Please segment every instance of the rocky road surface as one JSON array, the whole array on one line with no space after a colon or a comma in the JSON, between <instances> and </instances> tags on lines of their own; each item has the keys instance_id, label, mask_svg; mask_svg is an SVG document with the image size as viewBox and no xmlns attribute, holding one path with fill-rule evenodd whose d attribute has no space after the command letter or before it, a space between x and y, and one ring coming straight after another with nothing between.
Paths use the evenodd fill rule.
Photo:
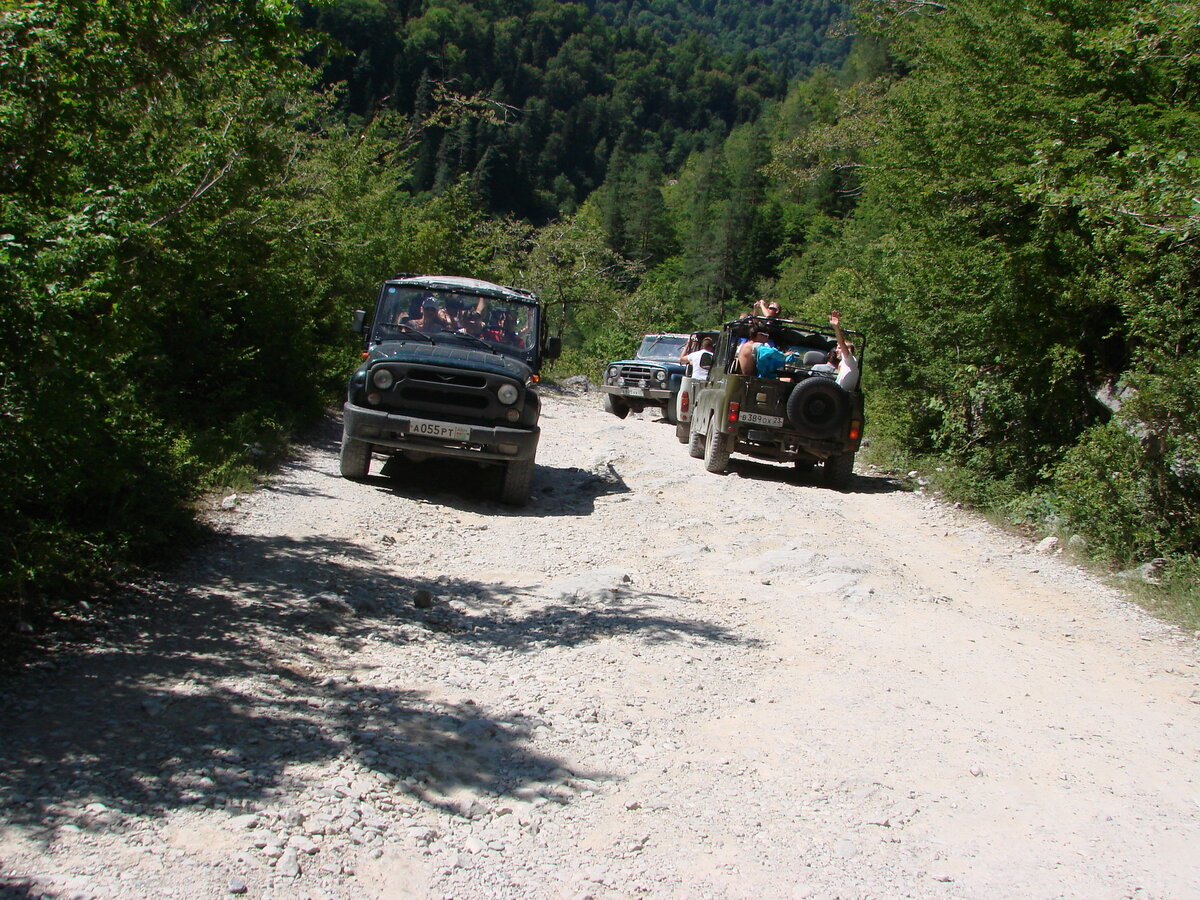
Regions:
<instances>
[{"instance_id":1,"label":"rocky road surface","mask_svg":"<svg viewBox=\"0 0 1200 900\"><path fill-rule=\"evenodd\" d=\"M1196 641L1153 620L1065 561L880 477L861 472L846 493L791 481L785 468L735 458L727 476L707 475L656 414L618 420L601 412L599 397L549 394L532 505L513 511L481 497L487 474L458 464L430 463L358 484L337 477L337 422L301 448L268 487L224 514L223 533L169 578L133 589L109 627L6 678L0 689L0 897L145 898L1010 898L1200 898L1200 682Z\"/></svg>"}]
</instances>

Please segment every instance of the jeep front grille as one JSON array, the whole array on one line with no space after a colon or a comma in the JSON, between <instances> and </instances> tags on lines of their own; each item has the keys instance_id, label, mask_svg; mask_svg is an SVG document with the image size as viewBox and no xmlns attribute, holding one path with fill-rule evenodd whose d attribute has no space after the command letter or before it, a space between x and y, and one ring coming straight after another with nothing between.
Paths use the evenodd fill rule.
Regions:
<instances>
[{"instance_id":1,"label":"jeep front grille","mask_svg":"<svg viewBox=\"0 0 1200 900\"><path fill-rule=\"evenodd\" d=\"M433 387L428 388L417 385L405 386L400 393L402 400L423 404L435 404L460 407L464 409L482 410L487 408L489 404L489 399L484 393L461 393L438 389Z\"/></svg>"},{"instance_id":2,"label":"jeep front grille","mask_svg":"<svg viewBox=\"0 0 1200 900\"><path fill-rule=\"evenodd\" d=\"M649 381L653 379L653 373L659 368L643 365L624 365L619 367L619 377L627 380L636 381Z\"/></svg>"},{"instance_id":3,"label":"jeep front grille","mask_svg":"<svg viewBox=\"0 0 1200 900\"><path fill-rule=\"evenodd\" d=\"M468 422L507 421L507 414L511 408L499 403L496 393L497 386L507 380L497 375L477 371L420 365L407 366L403 364L385 363L381 365L392 373L393 382L390 388L379 390L377 405L385 409L395 409L430 418L446 416L452 421Z\"/></svg>"},{"instance_id":4,"label":"jeep front grille","mask_svg":"<svg viewBox=\"0 0 1200 900\"><path fill-rule=\"evenodd\" d=\"M413 368L408 371L409 380L428 382L436 386L450 385L473 388L482 388L486 386L486 378L476 373L461 371L448 371L418 368Z\"/></svg>"}]
</instances>

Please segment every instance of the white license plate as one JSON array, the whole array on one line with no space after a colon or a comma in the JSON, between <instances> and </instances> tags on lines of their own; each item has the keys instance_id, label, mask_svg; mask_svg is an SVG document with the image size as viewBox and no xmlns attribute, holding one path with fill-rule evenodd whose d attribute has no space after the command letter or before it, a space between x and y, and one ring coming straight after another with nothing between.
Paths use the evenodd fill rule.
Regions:
<instances>
[{"instance_id":1,"label":"white license plate","mask_svg":"<svg viewBox=\"0 0 1200 900\"><path fill-rule=\"evenodd\" d=\"M761 425L771 427L783 427L783 417L765 415L745 412L739 412L739 421L749 424Z\"/></svg>"},{"instance_id":2,"label":"white license plate","mask_svg":"<svg viewBox=\"0 0 1200 900\"><path fill-rule=\"evenodd\" d=\"M467 441L470 437L470 427L424 420L414 419L409 422L408 434L412 435L457 441Z\"/></svg>"},{"instance_id":3,"label":"white license plate","mask_svg":"<svg viewBox=\"0 0 1200 900\"><path fill-rule=\"evenodd\" d=\"M629 396L640 397L644 397L645 393L643 389L639 387L630 387L626 389Z\"/></svg>"}]
</instances>

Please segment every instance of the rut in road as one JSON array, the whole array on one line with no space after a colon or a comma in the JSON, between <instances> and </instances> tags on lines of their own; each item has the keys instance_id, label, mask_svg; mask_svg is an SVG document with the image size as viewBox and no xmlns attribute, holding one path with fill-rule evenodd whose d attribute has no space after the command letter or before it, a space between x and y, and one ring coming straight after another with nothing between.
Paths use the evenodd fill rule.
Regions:
<instances>
[{"instance_id":1,"label":"rut in road","mask_svg":"<svg viewBox=\"0 0 1200 900\"><path fill-rule=\"evenodd\" d=\"M356 483L337 477L337 422L300 450L267 487L228 513L223 535L170 576L137 587L111 626L8 679L0 703L0 896L364 898L1184 897L1200 895L1199 674L1195 643L1138 611L1088 575L960 512L861 472L844 493L793 480L787 468L734 458L725 477L707 474L656 415L606 416L596 396L548 392L531 505L514 511L487 498L493 475L454 462L392 467L397 474Z\"/></svg>"}]
</instances>

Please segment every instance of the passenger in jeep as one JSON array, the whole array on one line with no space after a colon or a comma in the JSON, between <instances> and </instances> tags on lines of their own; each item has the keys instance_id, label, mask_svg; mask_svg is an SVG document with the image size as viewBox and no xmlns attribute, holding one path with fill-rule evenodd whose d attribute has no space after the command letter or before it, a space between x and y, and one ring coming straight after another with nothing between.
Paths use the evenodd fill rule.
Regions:
<instances>
[{"instance_id":1,"label":"passenger in jeep","mask_svg":"<svg viewBox=\"0 0 1200 900\"><path fill-rule=\"evenodd\" d=\"M493 321L491 326L486 329L486 337L498 342L514 346L522 346L523 340L514 329L515 321L515 316L509 309L493 310L492 317Z\"/></svg>"},{"instance_id":2,"label":"passenger in jeep","mask_svg":"<svg viewBox=\"0 0 1200 900\"><path fill-rule=\"evenodd\" d=\"M474 337L482 337L484 332L484 323L483 318L479 313L472 311L467 311L462 318L462 326L458 330L459 333L465 334Z\"/></svg>"},{"instance_id":3,"label":"passenger in jeep","mask_svg":"<svg viewBox=\"0 0 1200 900\"><path fill-rule=\"evenodd\" d=\"M783 353L773 346L768 332L759 330L755 332L750 339L738 347L737 358L739 369L743 375L763 378L774 377L785 362Z\"/></svg>"},{"instance_id":4,"label":"passenger in jeep","mask_svg":"<svg viewBox=\"0 0 1200 900\"><path fill-rule=\"evenodd\" d=\"M431 295L422 300L420 316L408 319L407 323L425 333L436 332L447 330L449 323L449 318L442 311L436 298Z\"/></svg>"},{"instance_id":5,"label":"passenger in jeep","mask_svg":"<svg viewBox=\"0 0 1200 900\"><path fill-rule=\"evenodd\" d=\"M712 337L703 337L698 348L693 346L690 340L680 357L680 363L692 366L692 377L703 380L707 378L709 367L702 365L703 354L707 352L711 356L714 350L714 343Z\"/></svg>"},{"instance_id":6,"label":"passenger in jeep","mask_svg":"<svg viewBox=\"0 0 1200 900\"><path fill-rule=\"evenodd\" d=\"M859 381L860 373L858 361L854 355L854 347L846 340L841 328L840 319L840 313L836 310L832 310L830 316L830 322L834 329L837 342L837 371L836 380L838 384L848 391L856 390Z\"/></svg>"},{"instance_id":7,"label":"passenger in jeep","mask_svg":"<svg viewBox=\"0 0 1200 900\"><path fill-rule=\"evenodd\" d=\"M819 374L831 378L836 379L838 370L838 358L836 349L828 351L823 362L811 366L810 371L815 374Z\"/></svg>"},{"instance_id":8,"label":"passenger in jeep","mask_svg":"<svg viewBox=\"0 0 1200 900\"><path fill-rule=\"evenodd\" d=\"M775 318L779 316L781 312L781 306L775 301L768 301L764 299L760 299L755 303L756 314L768 318Z\"/></svg>"}]
</instances>

